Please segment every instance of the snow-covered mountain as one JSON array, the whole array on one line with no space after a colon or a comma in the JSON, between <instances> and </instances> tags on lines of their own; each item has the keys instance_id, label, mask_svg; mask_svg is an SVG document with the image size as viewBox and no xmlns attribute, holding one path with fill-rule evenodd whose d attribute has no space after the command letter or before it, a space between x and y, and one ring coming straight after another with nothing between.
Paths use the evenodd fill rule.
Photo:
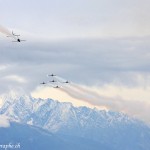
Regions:
<instances>
[{"instance_id":1,"label":"snow-covered mountain","mask_svg":"<svg viewBox=\"0 0 150 150\"><path fill-rule=\"evenodd\" d=\"M9 117L11 121L15 121L24 124L35 126L46 130L50 133L56 134L60 137L67 140L77 141L81 138L88 141L88 145L91 142L92 147L97 147L95 148L100 149L99 145L104 145L112 149L117 150L150 150L150 128L143 123L127 116L127 115L121 113L109 111L95 109L91 109L86 107L75 107L70 103L61 103L57 101L50 99L42 100L44 99L36 99L30 96L20 96L13 94L9 95L5 95L0 99L3 99L3 104L0 110L0 114L2 114Z\"/></svg>"}]
</instances>

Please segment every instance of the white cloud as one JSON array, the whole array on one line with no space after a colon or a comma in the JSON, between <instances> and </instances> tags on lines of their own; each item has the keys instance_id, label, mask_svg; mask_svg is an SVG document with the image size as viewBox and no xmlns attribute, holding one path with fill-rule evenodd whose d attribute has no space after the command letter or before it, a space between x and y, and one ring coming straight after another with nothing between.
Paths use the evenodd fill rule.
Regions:
<instances>
[{"instance_id":1,"label":"white cloud","mask_svg":"<svg viewBox=\"0 0 150 150\"><path fill-rule=\"evenodd\" d=\"M7 65L0 65L0 71L5 70L7 67Z\"/></svg>"},{"instance_id":2,"label":"white cloud","mask_svg":"<svg viewBox=\"0 0 150 150\"><path fill-rule=\"evenodd\" d=\"M10 124L7 116L3 115L0 115L0 127L2 127L6 128L10 126Z\"/></svg>"},{"instance_id":3,"label":"white cloud","mask_svg":"<svg viewBox=\"0 0 150 150\"><path fill-rule=\"evenodd\" d=\"M21 83L25 83L26 82L25 78L22 77L17 75L8 75L10 76L5 76L3 79L15 81Z\"/></svg>"},{"instance_id":4,"label":"white cloud","mask_svg":"<svg viewBox=\"0 0 150 150\"><path fill-rule=\"evenodd\" d=\"M0 108L1 108L3 104L3 100L0 96Z\"/></svg>"},{"instance_id":5,"label":"white cloud","mask_svg":"<svg viewBox=\"0 0 150 150\"><path fill-rule=\"evenodd\" d=\"M150 35L150 28L149 30L150 23L149 19L150 15L149 6L150 2L147 0L139 1L141 0L134 0L130 1L130 0L123 1L113 0L115 1L107 0L95 0L91 1L83 0L77 0L74 2L70 2L69 0L65 0L47 1L49 0L38 1L32 0L32 2L28 0L22 2L18 0L11 1L5 0L0 6L1 13L3 17L1 17L2 22L4 22L6 26L13 28L17 28L23 30L31 32L39 36L43 35L51 37L92 37L115 36L122 36L120 37L129 36L141 36ZM43 19L39 21L39 17ZM8 9L11 13L7 12Z\"/></svg>"},{"instance_id":6,"label":"white cloud","mask_svg":"<svg viewBox=\"0 0 150 150\"><path fill-rule=\"evenodd\" d=\"M85 106L93 108L93 106L85 102L80 101L77 99L73 98L65 93L58 89L53 88L48 86L40 86L30 94L32 95L32 96L36 98L42 98L44 99L51 98L55 100L57 100L61 102L70 102L75 106Z\"/></svg>"}]
</instances>

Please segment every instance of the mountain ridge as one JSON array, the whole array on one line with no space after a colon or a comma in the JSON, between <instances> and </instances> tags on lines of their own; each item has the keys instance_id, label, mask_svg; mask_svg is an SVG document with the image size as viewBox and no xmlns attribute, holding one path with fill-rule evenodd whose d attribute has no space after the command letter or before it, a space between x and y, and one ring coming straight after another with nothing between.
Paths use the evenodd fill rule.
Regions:
<instances>
[{"instance_id":1,"label":"mountain ridge","mask_svg":"<svg viewBox=\"0 0 150 150\"><path fill-rule=\"evenodd\" d=\"M16 97L10 97L7 95L8 96L3 99L4 101L3 107L2 105L0 109L0 114L5 114L16 121L29 121L30 124L32 124L32 117L35 113L39 113L41 117L43 116L41 115L47 116L48 111L52 118L54 116L54 112L57 116L59 114L64 121L66 121L67 117L70 117L66 114L70 113L70 116L74 117L74 119L77 119L77 115L79 115L81 111L85 114L85 118L86 120L89 115L93 115L96 113L103 119L108 119L104 121L106 121L110 123L111 125L111 122L120 121L124 121L124 123L134 122L137 119L132 119L128 116L122 113L115 112L111 111L100 110L96 108L94 108L92 109L85 106L75 107L70 103L68 102L60 102L56 100L48 99L44 99L44 100L40 98L37 99L27 95ZM29 113L30 115L30 120L28 117ZM83 125L81 121L81 126ZM18 118L17 119L17 120L14 119ZM26 115L26 120L25 118ZM53 113L52 111L53 109ZM23 117L22 115L23 113Z\"/></svg>"},{"instance_id":2,"label":"mountain ridge","mask_svg":"<svg viewBox=\"0 0 150 150\"><path fill-rule=\"evenodd\" d=\"M3 98L4 103L0 110L0 114L9 117L11 121L14 121L22 124L26 124L38 127L43 129L51 133L59 135L61 138L69 140L69 138L73 139L78 141L80 139L94 143L98 146L98 142L101 145L107 145L113 149L119 149L121 145L126 149L133 150L133 149L140 150L146 150L150 149L150 145L149 141L150 137L150 128L142 122L128 116L122 113L115 112L111 111L99 110L95 108L93 109L86 107L75 107L70 103L55 101L51 99L45 99L47 100L40 99L36 99L30 96L25 95L23 96L14 96L12 97L8 95Z\"/></svg>"}]
</instances>

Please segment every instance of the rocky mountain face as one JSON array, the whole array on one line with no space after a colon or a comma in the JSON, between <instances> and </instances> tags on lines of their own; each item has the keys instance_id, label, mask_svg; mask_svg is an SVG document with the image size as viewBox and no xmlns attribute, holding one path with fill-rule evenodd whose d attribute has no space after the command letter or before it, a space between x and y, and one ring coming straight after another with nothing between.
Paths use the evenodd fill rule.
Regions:
<instances>
[{"instance_id":1,"label":"rocky mountain face","mask_svg":"<svg viewBox=\"0 0 150 150\"><path fill-rule=\"evenodd\" d=\"M51 134L55 135L66 142L71 144L71 146L75 144L80 145L77 149L87 149L91 150L93 149L98 150L102 147L106 149L117 150L150 150L150 129L148 126L141 122L132 118L131 118L124 114L116 112L95 109L91 109L86 107L75 107L70 103L61 103L57 101L50 99L42 100L44 99L36 99L30 96L20 96L13 94L9 94L11 95L6 95L2 97L3 101L3 105L0 109L0 114L9 117L11 122L15 122L26 125L30 127L35 127L40 130L44 130Z\"/></svg>"}]
</instances>

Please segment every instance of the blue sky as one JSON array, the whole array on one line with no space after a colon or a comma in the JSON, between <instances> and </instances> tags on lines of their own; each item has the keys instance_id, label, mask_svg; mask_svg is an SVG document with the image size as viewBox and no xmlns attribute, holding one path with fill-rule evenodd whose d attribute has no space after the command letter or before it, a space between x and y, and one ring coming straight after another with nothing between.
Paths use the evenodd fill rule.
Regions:
<instances>
[{"instance_id":1,"label":"blue sky","mask_svg":"<svg viewBox=\"0 0 150 150\"><path fill-rule=\"evenodd\" d=\"M91 1L87 0L75 0L77 1L61 0L52 1L46 0L33 1L7 0L0 0L0 11L1 25L21 35L21 38L27 40L27 42L21 43L11 43L11 39L6 38L6 36L0 33L0 82L4 85L0 88L0 92L3 93L11 89L16 89L21 88L29 93L33 92L35 96L40 97L52 97L56 99L61 99L73 102L80 105L78 101L73 100L65 95L60 94L52 89L41 89L35 90L43 80L48 80L46 74L51 73L55 73L69 80L94 91L98 92L102 95L114 99L114 97L118 97L127 101L130 107L130 101L135 102L135 108L131 104L131 109L135 110L134 115L140 118L147 116L143 119L149 122L150 118L145 114L149 112L145 105L149 106L149 102L150 96L149 92L150 88L150 37L150 19L149 6L150 2L147 0L142 1L138 0L126 1L113 0L95 0ZM141 109L146 110L144 114L138 114L136 103L139 107L139 102L143 104ZM63 95L59 97L58 95Z\"/></svg>"}]
</instances>

